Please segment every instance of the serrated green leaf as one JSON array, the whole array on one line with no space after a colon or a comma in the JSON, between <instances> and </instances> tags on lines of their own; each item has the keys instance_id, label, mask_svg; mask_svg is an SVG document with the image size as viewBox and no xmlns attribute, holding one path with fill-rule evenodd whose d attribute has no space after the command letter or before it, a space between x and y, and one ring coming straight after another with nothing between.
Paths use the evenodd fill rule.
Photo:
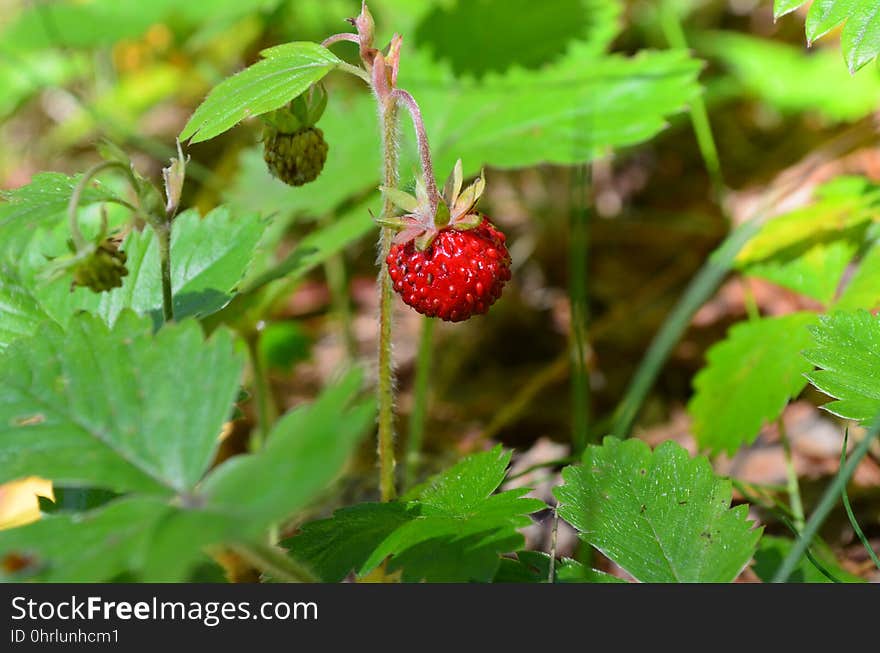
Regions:
<instances>
[{"instance_id":1,"label":"serrated green leaf","mask_svg":"<svg viewBox=\"0 0 880 653\"><path fill-rule=\"evenodd\" d=\"M573 45L571 53L554 65L538 71L511 70L508 74L476 83L455 80L448 72L412 66L412 79L405 77L409 68L401 70L402 84L419 99L431 142L435 144L435 164L439 170L451 169L458 157L463 160L466 175L478 171L482 164L504 169L524 167L546 162L566 165L591 160L611 148L632 145L652 137L665 127L667 116L682 111L699 92L697 79L701 63L680 51L653 52L644 51L634 57L609 56L598 59Z\"/></svg>"},{"instance_id":2,"label":"serrated green leaf","mask_svg":"<svg viewBox=\"0 0 880 653\"><path fill-rule=\"evenodd\" d=\"M622 8L620 2L604 0L559 0L549 3L536 3L531 0L506 0L502 2L471 0L470 2L440 3L431 7L414 31L416 42L427 48L438 58L448 61L456 75L483 76L504 71L511 67L538 68L563 56L572 42L579 42L597 56L609 45L619 29L618 24ZM480 56L474 56L473 43L479 43Z\"/></svg>"},{"instance_id":3,"label":"serrated green leaf","mask_svg":"<svg viewBox=\"0 0 880 653\"><path fill-rule=\"evenodd\" d=\"M189 316L205 316L223 307L231 298L232 292L244 275L249 265L266 224L253 213L234 217L228 209L221 207L212 211L202 219L196 210L187 211L176 218L173 225L171 246L172 280L175 318L179 320ZM158 244L151 229L129 236L123 247L132 262L129 276L125 279L122 287L104 295L101 300L99 312L111 323L123 308L131 308L142 314L160 314L162 304L160 279L156 272L159 268Z\"/></svg>"},{"instance_id":4,"label":"serrated green leaf","mask_svg":"<svg viewBox=\"0 0 880 653\"><path fill-rule=\"evenodd\" d=\"M840 177L820 187L816 192L816 201L808 206L794 210L769 220L751 240L745 245L736 258L737 265L741 267L778 257L783 260L792 260L817 243L825 243L848 238L858 241L863 229L872 221L880 218L880 188L861 177Z\"/></svg>"},{"instance_id":5,"label":"serrated green leaf","mask_svg":"<svg viewBox=\"0 0 880 653\"><path fill-rule=\"evenodd\" d=\"M196 110L179 135L179 140L188 140L192 143L208 140L226 131L247 117L260 115L279 108L308 89L342 62L327 49L315 43L301 42L283 45L269 57L225 80L215 87Z\"/></svg>"},{"instance_id":6,"label":"serrated green leaf","mask_svg":"<svg viewBox=\"0 0 880 653\"><path fill-rule=\"evenodd\" d=\"M352 372L338 384L328 387L313 404L303 406L280 420L260 453L236 456L223 463L199 482L188 481L183 489L154 490L143 483L131 489L150 492L153 496L133 494L86 513L56 513L26 527L0 532L0 553L36 554L36 580L107 581L126 571L140 581L173 582L187 580L209 547L230 543L244 543L264 538L267 526L290 515L327 488L337 475L374 418L373 402L354 400L361 387L361 375ZM191 399L179 378L165 377L167 388L157 389L157 383L143 384L144 392L167 412L178 412L191 422L203 423L213 407L203 399L187 405L198 408L180 412L165 400L172 393L184 403ZM175 455L178 467L186 465L192 432L152 420L144 426L156 426L149 441L161 445L170 465ZM154 350L177 356L178 364L186 374L184 355L194 358L191 345L185 354L158 340L164 332L177 327L166 327L155 337ZM199 381L207 393L216 389L214 368L207 364L200 371L208 381ZM55 451L33 453L31 467L42 470ZM88 449L69 455L81 464L91 464ZM136 324L131 313L123 313L114 330L117 334L125 323ZM99 328L105 328L95 317L83 316ZM118 400L119 394L101 397L103 402ZM141 332L149 334L149 326L140 319ZM5 406L0 406L0 420L6 420ZM81 545L89 549L87 556L76 548ZM168 447L166 433L170 433L174 444ZM128 408L129 404L116 402L113 407ZM216 347L217 335L206 345ZM143 415L131 415L134 424ZM129 346L136 349L140 343L134 340ZM218 433L211 431L214 443Z\"/></svg>"},{"instance_id":7,"label":"serrated green leaf","mask_svg":"<svg viewBox=\"0 0 880 653\"><path fill-rule=\"evenodd\" d=\"M324 582L340 582L350 573L361 569L376 549L398 528L413 519L417 509L402 503L393 502L389 503L365 503L338 510L330 518L305 524L298 535L287 540L283 543L296 558L306 561Z\"/></svg>"},{"instance_id":8,"label":"serrated green leaf","mask_svg":"<svg viewBox=\"0 0 880 653\"><path fill-rule=\"evenodd\" d=\"M865 310L860 310L853 312L838 311L828 316L820 317L818 325L812 328L813 346L802 353L804 358L819 369L807 375L812 385L837 400L824 405L824 409L841 417L867 422L873 419L880 410L880 321Z\"/></svg>"},{"instance_id":9,"label":"serrated green leaf","mask_svg":"<svg viewBox=\"0 0 880 653\"><path fill-rule=\"evenodd\" d=\"M234 217L226 207L218 207L202 219L196 210L185 211L175 219L172 231L171 260L175 318L179 320L193 316L203 317L217 311L229 302L253 257L267 223L252 213ZM62 277L50 283L42 282L39 277L43 270L47 253L59 255L66 232L63 227L52 245L46 245L30 264L30 287L43 309L54 319L64 326L75 313L84 310L99 314L111 325L123 309L129 308L143 315L151 315L157 324L161 323L162 298L158 243L152 228L130 233L119 248L126 253L129 273L123 280L122 286L105 293L96 294L82 287L71 293L69 277Z\"/></svg>"},{"instance_id":10,"label":"serrated green leaf","mask_svg":"<svg viewBox=\"0 0 880 653\"><path fill-rule=\"evenodd\" d=\"M641 582L729 582L734 580L751 559L761 533L747 518L748 508L744 504L731 509L731 482L717 478L705 457L691 458L681 446L669 440L652 452L646 443L634 439L622 441L607 436L601 446L591 446L584 452L583 463L563 470L564 484L553 491L560 503L559 515L575 527L583 539Z\"/></svg>"},{"instance_id":11,"label":"serrated green leaf","mask_svg":"<svg viewBox=\"0 0 880 653\"><path fill-rule=\"evenodd\" d=\"M806 22L806 36L809 44L825 35L840 24L844 23L841 35L841 47L850 73L854 72L875 58L880 52L880 6L873 0L814 0L808 12ZM810 0L775 0L774 9L775 16L779 17L806 4Z\"/></svg>"},{"instance_id":12,"label":"serrated green leaf","mask_svg":"<svg viewBox=\"0 0 880 653\"><path fill-rule=\"evenodd\" d=\"M332 518L305 525L301 534L285 542L295 556L313 564L325 580L339 580L353 570L360 575L368 574L389 556L388 571L402 569L403 581L461 582L468 581L490 582L500 565L499 554L517 549L524 539L516 530L531 523L527 515L544 507L543 501L521 498L528 490L519 490L493 494L503 479L510 456L499 447L471 456L411 492L407 503L387 504L367 504L336 512Z\"/></svg>"},{"instance_id":13,"label":"serrated green leaf","mask_svg":"<svg viewBox=\"0 0 880 653\"><path fill-rule=\"evenodd\" d=\"M854 274L847 284L834 307L842 310L852 310L860 308L872 311L880 306L880 244L875 244L864 256Z\"/></svg>"},{"instance_id":14,"label":"serrated green leaf","mask_svg":"<svg viewBox=\"0 0 880 653\"><path fill-rule=\"evenodd\" d=\"M829 305L835 297L841 280L857 250L857 246L854 240L843 238L825 243L821 242L806 246L803 250L789 251L771 257L766 260L746 265L740 266L743 273L748 276L761 278L817 300L823 304Z\"/></svg>"},{"instance_id":15,"label":"serrated green leaf","mask_svg":"<svg viewBox=\"0 0 880 653\"><path fill-rule=\"evenodd\" d=\"M151 320L123 312L112 329L97 317L82 313L71 320L66 332L55 325L44 325L32 338L15 340L0 357L0 481L36 474L62 484L104 487L121 492L134 490L166 495L191 489L204 473L217 447L217 436L236 396L243 362L240 354L234 351L231 334L220 330L207 342L194 321L169 325L153 336Z\"/></svg>"},{"instance_id":16,"label":"serrated green leaf","mask_svg":"<svg viewBox=\"0 0 880 653\"><path fill-rule=\"evenodd\" d=\"M797 9L809 0L774 0L774 17L777 19Z\"/></svg>"},{"instance_id":17,"label":"serrated green leaf","mask_svg":"<svg viewBox=\"0 0 880 653\"><path fill-rule=\"evenodd\" d=\"M863 240L867 229L880 215L880 195L877 187L861 177L840 177L817 188L815 203L770 219L743 248L736 259L736 267L747 275L763 278L828 304L834 299L844 273Z\"/></svg>"},{"instance_id":18,"label":"serrated green leaf","mask_svg":"<svg viewBox=\"0 0 880 653\"><path fill-rule=\"evenodd\" d=\"M471 455L457 463L449 469L437 475L418 488L418 500L423 504L453 515L467 514L492 494L503 481L512 455L511 451L504 451L499 445L490 450Z\"/></svg>"},{"instance_id":19,"label":"serrated green leaf","mask_svg":"<svg viewBox=\"0 0 880 653\"><path fill-rule=\"evenodd\" d=\"M273 428L263 449L255 455L234 457L215 469L199 488L199 496L203 497L210 509L240 516L255 524L266 525L283 518L301 508L328 485L339 472L375 417L375 405L372 399L353 403L353 396L360 390L362 375L353 371L337 384L325 390L314 403L286 414Z\"/></svg>"},{"instance_id":20,"label":"serrated green leaf","mask_svg":"<svg viewBox=\"0 0 880 653\"><path fill-rule=\"evenodd\" d=\"M493 582L498 583L547 583L549 578L550 557L547 553L536 551L518 551L515 559L502 557L501 564ZM626 583L623 579L586 567L581 563L569 558L562 558L556 561L555 578L555 583Z\"/></svg>"},{"instance_id":21,"label":"serrated green leaf","mask_svg":"<svg viewBox=\"0 0 880 653\"><path fill-rule=\"evenodd\" d=\"M0 351L4 350L16 338L33 334L40 323L49 319L37 301L10 272L0 269Z\"/></svg>"},{"instance_id":22,"label":"serrated green leaf","mask_svg":"<svg viewBox=\"0 0 880 653\"><path fill-rule=\"evenodd\" d=\"M40 228L51 228L64 220L71 196L81 176L70 176L53 172L35 174L30 183L17 189L9 191L0 191L0 197L3 201L0 205L0 259L17 259L23 246L29 241L35 231ZM102 202L117 202L121 199L104 185L96 181L88 185L81 195L80 206Z\"/></svg>"},{"instance_id":23,"label":"serrated green leaf","mask_svg":"<svg viewBox=\"0 0 880 653\"><path fill-rule=\"evenodd\" d=\"M106 582L139 565L139 560L149 545L149 535L156 522L171 509L158 498L122 498L89 513L58 513L21 527L0 531L0 557L14 552L31 559L31 564L20 573L21 579L51 582Z\"/></svg>"},{"instance_id":24,"label":"serrated green leaf","mask_svg":"<svg viewBox=\"0 0 880 653\"><path fill-rule=\"evenodd\" d=\"M258 453L233 457L214 469L187 499L187 509L169 513L156 527L143 573L146 580L159 582L184 580L197 561L203 548L228 542L246 542L261 538L271 524L289 517L327 488L340 472L376 414L372 401L355 401L354 396L361 387L361 374L352 371L338 384L328 387L313 403L288 413L275 425L266 444Z\"/></svg>"},{"instance_id":25,"label":"serrated green leaf","mask_svg":"<svg viewBox=\"0 0 880 653\"><path fill-rule=\"evenodd\" d=\"M766 535L761 538L760 543L754 557L753 571L763 582L770 582L783 560L792 548L794 542L788 538ZM804 555L788 579L788 583L829 583L834 582L819 571ZM860 583L864 580L845 571L828 548L814 545L814 549L814 554L827 569L840 581L853 583ZM819 547L818 556L815 551Z\"/></svg>"},{"instance_id":26,"label":"serrated green leaf","mask_svg":"<svg viewBox=\"0 0 880 653\"><path fill-rule=\"evenodd\" d=\"M694 434L700 447L716 452L723 451L733 454L740 446L753 442L764 423L777 419L789 400L799 394L807 382L805 374L811 369L801 356L801 351L809 346L811 341L807 327L817 319L814 313L795 313L789 315L742 322L731 328L726 339L713 346L707 353L707 364L694 379L695 393L688 406Z\"/></svg>"}]
</instances>

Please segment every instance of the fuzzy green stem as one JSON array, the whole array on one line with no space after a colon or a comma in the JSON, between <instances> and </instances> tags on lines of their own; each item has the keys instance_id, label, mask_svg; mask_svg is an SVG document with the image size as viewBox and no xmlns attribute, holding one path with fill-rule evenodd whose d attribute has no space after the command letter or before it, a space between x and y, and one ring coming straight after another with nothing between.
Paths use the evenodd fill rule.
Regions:
<instances>
[{"instance_id":1,"label":"fuzzy green stem","mask_svg":"<svg viewBox=\"0 0 880 653\"><path fill-rule=\"evenodd\" d=\"M394 438L394 375L392 355L392 337L393 289L386 261L394 235L393 230L383 226L380 237L379 256L380 318L378 352L378 452L380 471L380 494L382 501L392 501L396 496ZM397 99L392 97L380 103L380 110L383 148L383 184L390 188L396 187L398 180L397 109ZM395 209L387 194L383 201L382 218L391 218Z\"/></svg>"},{"instance_id":2,"label":"fuzzy green stem","mask_svg":"<svg viewBox=\"0 0 880 653\"><path fill-rule=\"evenodd\" d=\"M787 482L787 491L789 498L789 502L793 518L794 525L798 532L803 532L805 521L805 517L798 479L797 473L795 467L790 442L784 424L782 417L778 418L778 430L784 453Z\"/></svg>"},{"instance_id":3,"label":"fuzzy green stem","mask_svg":"<svg viewBox=\"0 0 880 653\"><path fill-rule=\"evenodd\" d=\"M160 261L162 294L163 304L163 315L165 323L174 321L171 267L171 221L165 221L160 223L156 221L153 225L156 236L158 245Z\"/></svg>"},{"instance_id":4,"label":"fuzzy green stem","mask_svg":"<svg viewBox=\"0 0 880 653\"><path fill-rule=\"evenodd\" d=\"M229 547L243 559L257 569L267 574L274 579L282 582L299 583L312 583L321 582L319 578L306 566L287 555L280 549L270 545L248 544L236 544Z\"/></svg>"},{"instance_id":5,"label":"fuzzy green stem","mask_svg":"<svg viewBox=\"0 0 880 653\"><path fill-rule=\"evenodd\" d=\"M718 153L711 127L705 102L702 93L691 100L689 114L702 158L711 182L716 202L721 206L724 194L724 182ZM678 12L669 0L663 0L660 11L660 24L669 45L674 48L683 49L688 49L688 45Z\"/></svg>"},{"instance_id":6,"label":"fuzzy green stem","mask_svg":"<svg viewBox=\"0 0 880 653\"><path fill-rule=\"evenodd\" d=\"M840 469L837 475L826 489L797 540L783 561L773 579L775 583L786 582L789 577L808 548L837 501L842 491L853 474L856 468L867 453L872 443L880 433L880 415L877 415L863 439L857 446L849 460Z\"/></svg>"},{"instance_id":7,"label":"fuzzy green stem","mask_svg":"<svg viewBox=\"0 0 880 653\"><path fill-rule=\"evenodd\" d=\"M569 260L569 278L570 326L569 346L571 362L572 451L576 454L580 453L586 445L588 437L590 406L590 392L587 362L587 330L588 308L587 285L589 225L588 199L589 187L589 171L586 165L577 167L574 185L575 195L569 221L570 237Z\"/></svg>"},{"instance_id":8,"label":"fuzzy green stem","mask_svg":"<svg viewBox=\"0 0 880 653\"><path fill-rule=\"evenodd\" d=\"M412 410L410 414L404 487L409 489L415 481L420 463L424 435L431 375L433 337L435 322L433 318L422 318L422 325L416 362Z\"/></svg>"}]
</instances>

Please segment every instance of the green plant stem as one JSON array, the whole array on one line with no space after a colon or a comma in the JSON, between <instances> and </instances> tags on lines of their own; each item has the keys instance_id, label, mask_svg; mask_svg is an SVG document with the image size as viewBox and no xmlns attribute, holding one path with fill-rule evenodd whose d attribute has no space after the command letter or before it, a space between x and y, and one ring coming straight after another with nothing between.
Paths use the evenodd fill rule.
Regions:
<instances>
[{"instance_id":1,"label":"green plant stem","mask_svg":"<svg viewBox=\"0 0 880 653\"><path fill-rule=\"evenodd\" d=\"M735 257L748 240L759 230L761 220L752 219L736 228L713 253L690 283L685 292L651 343L636 372L616 412L611 433L620 437L628 437L643 402L672 349L680 339L694 314L715 292L726 275L732 268Z\"/></svg>"},{"instance_id":2,"label":"green plant stem","mask_svg":"<svg viewBox=\"0 0 880 653\"><path fill-rule=\"evenodd\" d=\"M423 317L416 362L413 392L413 401L412 410L410 414L404 487L409 488L414 483L420 463L425 428L431 373L435 319Z\"/></svg>"},{"instance_id":3,"label":"green plant stem","mask_svg":"<svg viewBox=\"0 0 880 653\"><path fill-rule=\"evenodd\" d=\"M321 581L307 566L295 560L280 549L271 545L249 544L236 544L229 547L243 559L257 569L282 582L299 583L314 583Z\"/></svg>"},{"instance_id":4,"label":"green plant stem","mask_svg":"<svg viewBox=\"0 0 880 653\"><path fill-rule=\"evenodd\" d=\"M788 507L771 498L770 505L763 503L761 498L751 494L743 482L731 477L730 479L731 483L743 496L750 504L757 505L763 505L774 514L779 521L791 531L795 538L799 537L800 533L783 511ZM832 582L837 583L843 582L834 576L812 553L809 548L805 550L805 554L809 562L822 574Z\"/></svg>"},{"instance_id":5,"label":"green plant stem","mask_svg":"<svg viewBox=\"0 0 880 653\"><path fill-rule=\"evenodd\" d=\"M588 437L590 410L590 392L587 359L587 337L588 304L587 289L589 225L588 199L589 189L589 169L585 164L576 168L574 184L575 194L569 222L569 278L570 328L569 345L571 364L571 389L572 449L575 454L580 453L586 445Z\"/></svg>"},{"instance_id":6,"label":"green plant stem","mask_svg":"<svg viewBox=\"0 0 880 653\"><path fill-rule=\"evenodd\" d=\"M723 206L724 189L725 187L719 157L703 95L699 94L691 100L689 114L703 161L710 179L715 199L719 206ZM688 49L688 45L681 21L673 3L668 0L664 0L661 5L660 12L660 20L661 28L668 43L671 47L681 49Z\"/></svg>"},{"instance_id":7,"label":"green plant stem","mask_svg":"<svg viewBox=\"0 0 880 653\"><path fill-rule=\"evenodd\" d=\"M77 213L82 194L92 179L105 170L113 168L121 169L126 175L133 189L137 192L137 182L134 178L130 169L119 161L104 161L93 166L84 173L75 187L68 204L67 214L72 240L78 252L86 247L86 241L79 227L78 217ZM124 206L137 213L137 208L123 201L117 200L109 200Z\"/></svg>"},{"instance_id":8,"label":"green plant stem","mask_svg":"<svg viewBox=\"0 0 880 653\"><path fill-rule=\"evenodd\" d=\"M789 553L783 561L772 581L778 583L787 580L824 522L858 465L867 453L873 441L880 432L880 414L873 421L872 425L856 448L846 464L841 466L840 470L823 494L815 509L807 521L803 530Z\"/></svg>"},{"instance_id":9,"label":"green plant stem","mask_svg":"<svg viewBox=\"0 0 880 653\"><path fill-rule=\"evenodd\" d=\"M252 372L254 396L257 413L257 425L255 437L251 438L250 447L252 451L259 451L265 445L270 431L277 416L277 411L272 396L266 368L259 349L259 340L260 336L258 332L253 332L246 337Z\"/></svg>"},{"instance_id":10,"label":"green plant stem","mask_svg":"<svg viewBox=\"0 0 880 653\"><path fill-rule=\"evenodd\" d=\"M167 220L154 223L153 226L157 239L160 260L162 293L163 305L163 316L165 322L169 322L174 321L171 267L171 222Z\"/></svg>"},{"instance_id":11,"label":"green plant stem","mask_svg":"<svg viewBox=\"0 0 880 653\"><path fill-rule=\"evenodd\" d=\"M382 501L392 501L396 496L394 438L394 375L392 355L392 329L393 295L392 281L388 273L386 259L390 250L394 234L393 230L383 226L380 237L379 256L380 318L378 352L378 452L380 471L380 494ZM380 103L383 150L383 184L390 188L396 187L398 181L397 100L392 97ZM388 219L393 216L394 206L386 194L383 202L382 217Z\"/></svg>"},{"instance_id":12,"label":"green plant stem","mask_svg":"<svg viewBox=\"0 0 880 653\"><path fill-rule=\"evenodd\" d=\"M876 554L867 537L866 537L859 524L852 509L845 484L841 491L841 498L849 520L852 527L856 535L866 550L870 558L878 569L880 569L880 557ZM846 454L848 438L848 428L845 432L840 462L841 468L844 464L846 459Z\"/></svg>"},{"instance_id":13,"label":"green plant stem","mask_svg":"<svg viewBox=\"0 0 880 653\"><path fill-rule=\"evenodd\" d=\"M790 441L788 437L782 417L777 420L778 427L778 431L784 454L787 480L787 491L794 525L798 532L804 531L805 517L798 479L797 473L795 468Z\"/></svg>"}]
</instances>

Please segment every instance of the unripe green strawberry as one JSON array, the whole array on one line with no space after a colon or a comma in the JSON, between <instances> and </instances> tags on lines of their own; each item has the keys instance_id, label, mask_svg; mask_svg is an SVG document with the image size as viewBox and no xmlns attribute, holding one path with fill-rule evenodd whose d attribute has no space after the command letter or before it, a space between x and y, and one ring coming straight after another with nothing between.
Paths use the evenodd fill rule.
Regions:
<instances>
[{"instance_id":1,"label":"unripe green strawberry","mask_svg":"<svg viewBox=\"0 0 880 653\"><path fill-rule=\"evenodd\" d=\"M269 129L264 142L264 159L272 175L289 185L299 186L312 181L318 177L326 161L328 149L322 130L316 127L305 127L293 133L284 133Z\"/></svg>"},{"instance_id":2,"label":"unripe green strawberry","mask_svg":"<svg viewBox=\"0 0 880 653\"><path fill-rule=\"evenodd\" d=\"M96 293L105 292L122 285L122 279L129 274L126 265L127 258L126 253L118 249L118 244L109 238L101 242L91 254L79 262L73 269L73 286L83 286L89 288Z\"/></svg>"}]
</instances>

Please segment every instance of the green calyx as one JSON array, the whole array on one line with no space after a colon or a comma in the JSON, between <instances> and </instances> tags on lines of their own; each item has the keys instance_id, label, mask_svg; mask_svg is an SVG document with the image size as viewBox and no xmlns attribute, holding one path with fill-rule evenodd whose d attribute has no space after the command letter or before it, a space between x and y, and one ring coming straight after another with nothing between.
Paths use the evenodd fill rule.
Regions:
<instances>
[{"instance_id":1,"label":"green calyx","mask_svg":"<svg viewBox=\"0 0 880 653\"><path fill-rule=\"evenodd\" d=\"M380 226L397 231L396 242L407 242L413 240L417 249L423 251L429 248L440 230L450 228L461 231L473 229L479 226L483 220L483 216L475 211L476 204L485 190L485 179L482 173L473 183L463 189L462 161L458 160L439 198L429 198L424 181L420 177L416 177L415 196L396 188L379 187L386 199L405 214L398 217L383 217L375 220Z\"/></svg>"},{"instance_id":2,"label":"green calyx","mask_svg":"<svg viewBox=\"0 0 880 653\"><path fill-rule=\"evenodd\" d=\"M322 84L316 84L304 93L295 98L285 106L274 111L260 116L271 133L291 134L313 126L319 121L327 105L328 95Z\"/></svg>"}]
</instances>

